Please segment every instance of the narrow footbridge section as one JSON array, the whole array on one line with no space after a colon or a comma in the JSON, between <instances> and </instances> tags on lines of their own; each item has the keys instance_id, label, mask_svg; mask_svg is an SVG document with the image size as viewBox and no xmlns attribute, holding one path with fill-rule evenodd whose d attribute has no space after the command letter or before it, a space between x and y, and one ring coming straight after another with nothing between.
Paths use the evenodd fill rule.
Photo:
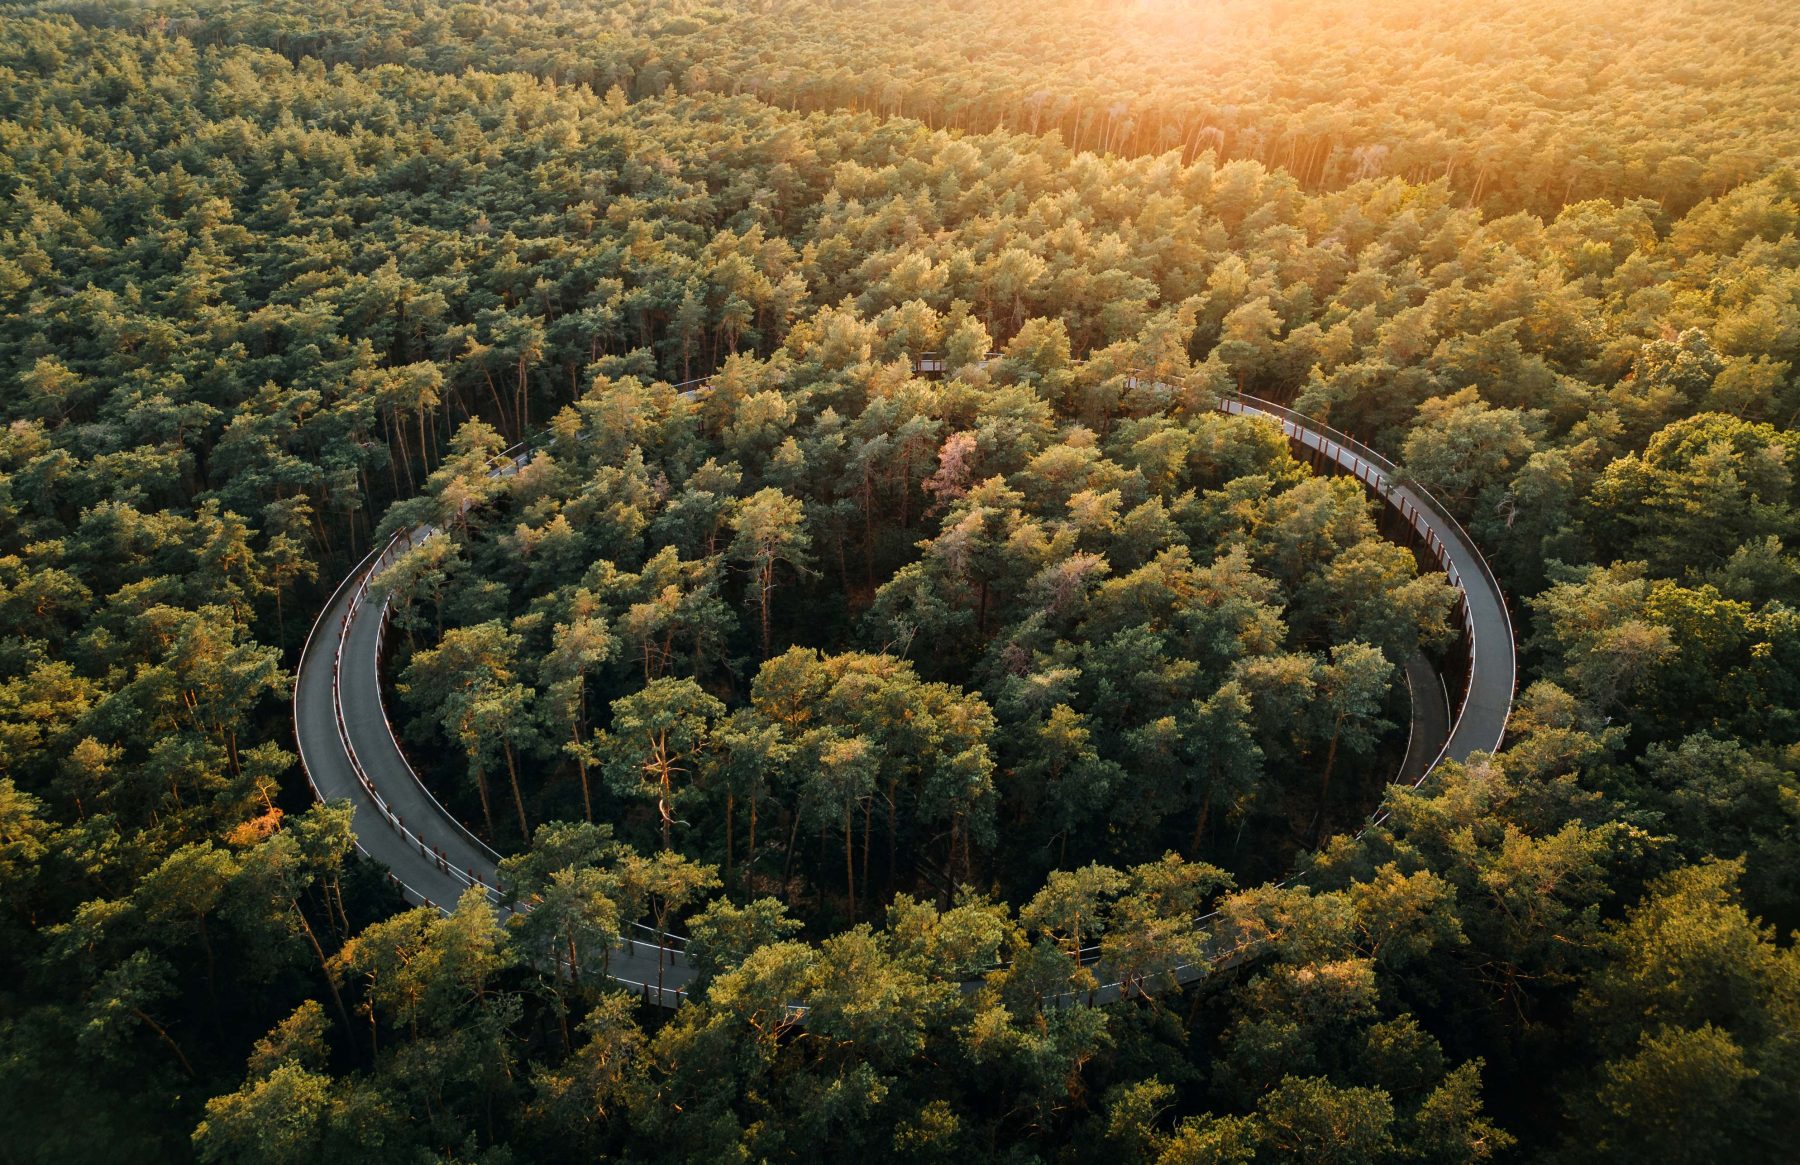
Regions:
<instances>
[{"instance_id":1,"label":"narrow footbridge section","mask_svg":"<svg viewBox=\"0 0 1800 1165\"><path fill-rule=\"evenodd\" d=\"M439 803L409 763L385 710L380 668L390 611L380 575L432 530L421 528L399 533L367 557L341 582L312 628L302 653L294 689L294 722L301 759L311 787L319 799L350 801L358 850L383 865L409 902L449 911L470 888L478 888L503 914L515 908L504 903L497 884L498 855ZM1456 590L1464 668L1457 669L1448 738L1430 763L1409 759L1405 776L1421 783L1440 763L1499 748L1510 713L1516 677L1515 642L1505 599L1485 559L1454 517L1422 488L1404 482L1393 463L1358 441L1277 404L1242 394L1221 400L1220 411L1277 424L1297 451L1324 469L1352 475L1388 507L1390 525L1440 567ZM678 1006L695 974L681 939L637 924L608 957L607 974L648 1002ZM1099 987L1050 1001L1059 1005L1108 1002L1144 988L1108 974L1097 947L1082 951ZM1207 958L1166 969L1157 979L1188 982L1245 957L1224 935L1213 935ZM521 445L495 459L495 476L514 474L531 454ZM706 393L708 384L677 386L689 401ZM928 356L917 365L921 374L942 371ZM1195 925L1210 930L1211 915Z\"/></svg>"},{"instance_id":2,"label":"narrow footbridge section","mask_svg":"<svg viewBox=\"0 0 1800 1165\"><path fill-rule=\"evenodd\" d=\"M477 887L502 914L511 912L498 887L499 855L473 835L434 796L412 768L387 717L379 670L389 617L389 597L376 584L383 571L433 531L423 528L399 533L367 558L340 584L313 627L304 648L295 683L294 719L301 760L314 794L323 801L348 800L352 807L357 850L387 867L391 879L409 901L449 912L469 889ZM607 972L613 980L649 1000L676 1007L693 975L683 939L634 923L628 936L609 954ZM515 452L496 468L496 473L513 473L526 455Z\"/></svg>"},{"instance_id":3,"label":"narrow footbridge section","mask_svg":"<svg viewBox=\"0 0 1800 1165\"><path fill-rule=\"evenodd\" d=\"M1444 747L1419 776L1420 782L1445 759L1460 761L1476 751L1497 751L1504 737L1516 689L1516 642L1505 598L1493 571L1469 535L1447 509L1421 487L1404 482L1392 461L1351 437L1276 403L1241 394L1223 399L1218 406L1223 412L1266 420L1279 426L1295 448L1313 460L1354 477L1385 504L1408 544L1420 549L1442 570L1457 593L1457 612L1466 667L1454 678L1460 696Z\"/></svg>"}]
</instances>

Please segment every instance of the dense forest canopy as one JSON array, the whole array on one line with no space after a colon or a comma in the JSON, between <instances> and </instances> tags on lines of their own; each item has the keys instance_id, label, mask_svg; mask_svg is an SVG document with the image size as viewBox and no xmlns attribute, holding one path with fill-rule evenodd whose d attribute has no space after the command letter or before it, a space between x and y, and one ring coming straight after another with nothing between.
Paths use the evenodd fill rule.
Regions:
<instances>
[{"instance_id":1,"label":"dense forest canopy","mask_svg":"<svg viewBox=\"0 0 1800 1165\"><path fill-rule=\"evenodd\" d=\"M802 1158L1377 1162L1770 1160L1793 1143L1800 1014L1800 211L1791 18L1751 0L1643 4L1162 4L260 4L191 2L0 7L0 967L0 1161L787 1160ZM347 808L310 802L287 702L299 646L330 591L389 531L438 526L394 571L393 706L433 784L501 849L510 893L539 907L504 924L477 894L449 913L410 909L354 847ZM1379 446L1468 525L1514 599L1524 674L1506 747L1387 791L1409 705L1398 669L1447 647L1448 586L1388 539L1360 488L1298 462L1274 429L1210 409L1238 390L1283 400ZM1120 964L1201 956L1191 915L1209 909L1242 956L1196 984L1097 1009L1044 1006L1091 975L1070 953L1100 942ZM703 980L678 1012L641 1007L561 948L604 951L636 920L687 931ZM489 455L521 439L539 451L516 475L489 477Z\"/></svg>"},{"instance_id":2,"label":"dense forest canopy","mask_svg":"<svg viewBox=\"0 0 1800 1165\"><path fill-rule=\"evenodd\" d=\"M967 316L952 325L915 300L891 334L832 309L793 331L770 360L735 356L697 399L604 375L550 422L551 435L496 497L471 510L501 439L490 429L466 434L419 503L397 507L388 521L440 531L405 554L390 581L413 736L439 749L430 770L472 778L464 815L492 839L524 842L545 816L617 819L642 802L641 845L697 851L753 887L830 889L853 918L879 842L878 882L915 892L994 882L1029 894L1051 869L1187 849L1261 876L1284 871L1292 843L1328 832L1319 815L1354 821L1374 798L1354 784L1327 803L1334 773L1393 771L1371 764L1407 657L1448 637L1449 586L1380 534L1360 484L1314 476L1267 425L1214 412L1197 390L1144 382L1096 413L1049 385L1096 374L1062 361L1062 326L1022 329L998 360L964 363L944 382L921 380L875 354L950 331L966 354L986 351L985 327ZM500 830L488 778L505 773L515 801ZM833 836L795 882L796 839ZM768 869L757 869L760 812Z\"/></svg>"},{"instance_id":3,"label":"dense forest canopy","mask_svg":"<svg viewBox=\"0 0 1800 1165\"><path fill-rule=\"evenodd\" d=\"M506 3L323 3L92 3L47 4L90 23L162 28L201 43L256 44L289 56L367 67L390 62L439 73L500 69L638 98L704 93L747 94L788 109L865 111L919 119L932 128L1053 134L1074 148L1134 155L1211 153L1281 168L1309 187L1337 188L1372 176L1447 181L1477 204L1499 212L1528 208L1547 216L1582 199L1647 197L1677 213L1792 160L1800 150L1788 80L1800 30L1781 0L1653 0L1638 4L1529 0L1497 6L1475 0L1205 0L934 0L897 6L877 0L516 0Z\"/></svg>"}]
</instances>

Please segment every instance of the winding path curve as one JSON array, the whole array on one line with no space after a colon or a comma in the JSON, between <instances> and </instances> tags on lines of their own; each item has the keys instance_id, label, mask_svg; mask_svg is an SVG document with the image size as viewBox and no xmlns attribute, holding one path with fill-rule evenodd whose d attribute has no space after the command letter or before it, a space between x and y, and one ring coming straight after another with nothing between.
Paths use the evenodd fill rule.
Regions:
<instances>
[{"instance_id":1,"label":"winding path curve","mask_svg":"<svg viewBox=\"0 0 1800 1165\"><path fill-rule=\"evenodd\" d=\"M379 663L389 615L387 596L373 585L380 574L430 530L403 531L362 560L332 595L308 636L297 671L294 694L295 731L302 763L313 791L321 800L349 800L358 850L384 865L408 901L449 911L468 888L480 886L499 910L507 911L495 886L498 857L437 801L410 766L383 708ZM1402 535L1439 565L1458 592L1457 610L1468 667L1456 680L1458 691L1444 744L1427 763L1416 741L1434 738L1428 716L1415 715L1415 743L1401 769L1401 778L1417 785L1440 763L1499 748L1510 713L1516 678L1515 638L1503 594L1487 563L1460 524L1423 489L1403 482L1391 461L1344 434L1272 402L1240 394L1219 402L1220 411L1277 423L1298 452L1322 467L1353 475L1386 504ZM649 1002L678 1006L694 973L680 940L637 925L631 936L610 954L608 975ZM1059 1004L1107 1002L1127 993L1129 986L1106 974L1096 947L1082 953L1095 967L1098 989L1050 1001ZM1222 940L1201 961L1168 969L1176 981L1187 982L1238 957ZM1407 678L1417 708L1435 702L1429 691L1421 704L1419 688L1439 686L1430 668L1409 663ZM521 445L496 460L495 475L515 473L530 455ZM691 400L706 389L702 383L680 394ZM942 371L926 359L918 364L921 372Z\"/></svg>"}]
</instances>

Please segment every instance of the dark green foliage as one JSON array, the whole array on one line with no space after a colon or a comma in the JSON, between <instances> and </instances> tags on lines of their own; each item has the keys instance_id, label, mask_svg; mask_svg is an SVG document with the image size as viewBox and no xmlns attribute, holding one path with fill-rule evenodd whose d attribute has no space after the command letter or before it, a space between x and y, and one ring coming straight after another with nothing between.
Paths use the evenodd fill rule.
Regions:
<instances>
[{"instance_id":1,"label":"dark green foliage","mask_svg":"<svg viewBox=\"0 0 1800 1165\"><path fill-rule=\"evenodd\" d=\"M10 6L0 27L0 1161L940 1160L1209 1162L1754 1161L1790 1155L1796 1129L1796 773L1800 771L1800 346L1791 18L1765 0L1636 6L1292 3L342 3L105 1ZM508 921L474 894L449 915L408 909L355 849L347 807L313 805L290 744L289 668L326 593L388 531L438 527L392 574L395 707L437 792L504 850ZM1353 835L1399 758L1399 666L1449 646L1449 590L1381 532L1359 487L1312 471L1271 428L1212 411L1235 388L1287 399L1384 449L1463 518L1515 600L1525 671L1507 748L1385 795L1382 823ZM691 933L703 988L673 1015L608 989L606 953L636 923ZM1080 952L1097 946L1130 1000L1101 1008L1046 1006L1100 987ZM501 480L491 458L529 436L537 457ZM1171 992L1171 967L1205 957L1213 973Z\"/></svg>"}]
</instances>

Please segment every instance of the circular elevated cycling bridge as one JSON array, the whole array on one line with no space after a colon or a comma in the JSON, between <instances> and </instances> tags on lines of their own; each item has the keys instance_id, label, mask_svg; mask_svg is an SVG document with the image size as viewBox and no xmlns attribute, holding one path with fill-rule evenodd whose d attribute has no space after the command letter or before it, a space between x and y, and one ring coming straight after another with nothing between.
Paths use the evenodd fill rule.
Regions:
<instances>
[{"instance_id":1,"label":"circular elevated cycling bridge","mask_svg":"<svg viewBox=\"0 0 1800 1165\"><path fill-rule=\"evenodd\" d=\"M300 756L311 787L320 800L349 800L358 850L384 865L408 901L449 911L468 889L479 886L498 909L507 910L496 885L499 857L437 801L407 760L384 708L380 666L389 615L389 597L374 585L382 572L432 531L423 527L398 533L362 560L335 590L308 636L296 675L293 713ZM1409 660L1407 675L1415 706L1413 742L1400 776L1418 785L1440 764L1500 747L1510 713L1517 674L1514 634L1503 594L1486 560L1455 518L1424 489L1405 482L1390 460L1347 435L1272 402L1237 393L1218 402L1218 410L1278 425L1296 451L1321 469L1352 475L1387 506L1387 527L1443 570L1456 592L1462 667L1453 668L1451 699L1438 702L1420 688L1438 686L1432 670ZM695 973L680 939L637 925L610 955L607 974L648 1001L676 1007ZM1234 961L1242 953L1221 943L1206 960L1165 969L1164 975L1182 983ZM1099 989L1052 1000L1059 1004L1107 1002L1126 994L1126 986L1099 969ZM514 474L529 458L530 450L522 444L495 459L495 476ZM705 381L677 386L683 399L694 400L710 387ZM944 361L927 356L914 366L921 373L942 372ZM1083 962L1098 962L1098 948L1088 948ZM1443 740L1434 753L1420 741Z\"/></svg>"}]
</instances>

